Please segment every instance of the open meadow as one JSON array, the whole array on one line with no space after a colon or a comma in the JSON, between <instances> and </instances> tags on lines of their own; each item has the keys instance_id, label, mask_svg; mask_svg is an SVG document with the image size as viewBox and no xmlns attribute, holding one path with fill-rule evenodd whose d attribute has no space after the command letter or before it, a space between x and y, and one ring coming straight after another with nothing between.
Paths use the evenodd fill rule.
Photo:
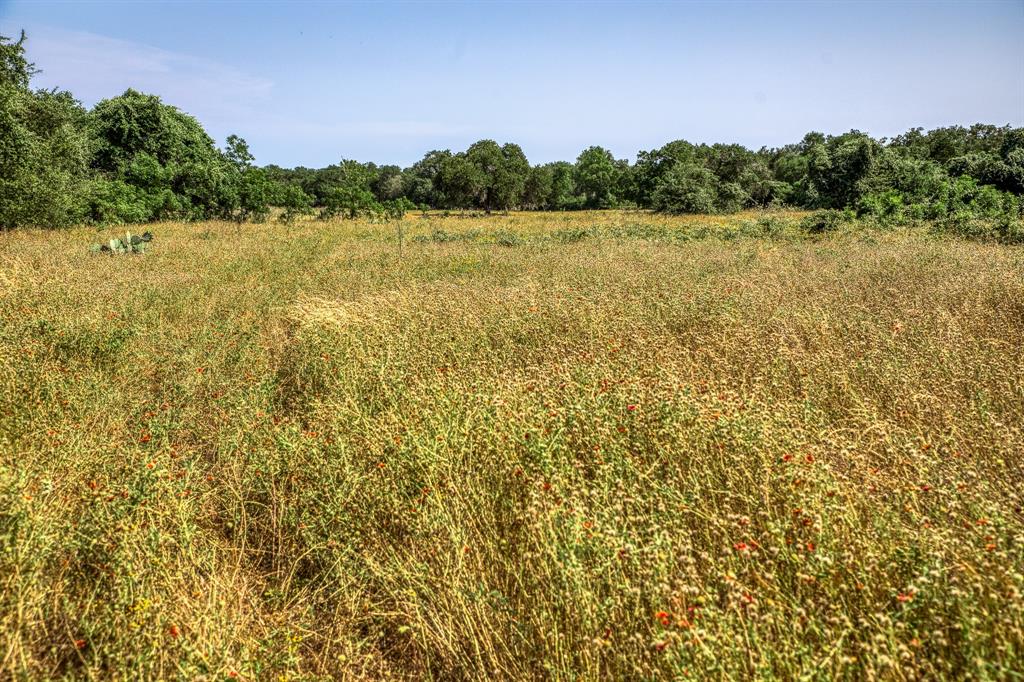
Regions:
<instances>
[{"instance_id":1,"label":"open meadow","mask_svg":"<svg viewBox=\"0 0 1024 682\"><path fill-rule=\"evenodd\" d=\"M819 236L800 229L800 212L668 217L640 211L405 216L401 255L394 223L301 220L295 224L157 223L146 255L90 254L89 244L123 234L124 229L0 232L0 677L15 679L719 679L1021 679L1024 650L1024 248L954 239L921 226L884 230L853 222Z\"/></svg>"}]
</instances>

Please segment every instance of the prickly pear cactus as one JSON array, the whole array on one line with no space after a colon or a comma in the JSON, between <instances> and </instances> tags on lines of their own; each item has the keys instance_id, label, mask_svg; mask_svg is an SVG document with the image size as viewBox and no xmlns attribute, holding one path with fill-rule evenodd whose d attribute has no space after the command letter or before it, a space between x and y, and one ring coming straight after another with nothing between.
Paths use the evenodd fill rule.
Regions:
<instances>
[{"instance_id":1,"label":"prickly pear cactus","mask_svg":"<svg viewBox=\"0 0 1024 682\"><path fill-rule=\"evenodd\" d=\"M132 235L129 231L124 238L112 238L105 244L94 243L91 247L91 251L98 253L121 254L140 254L145 253L147 244L152 241L152 234L148 231L140 235Z\"/></svg>"}]
</instances>

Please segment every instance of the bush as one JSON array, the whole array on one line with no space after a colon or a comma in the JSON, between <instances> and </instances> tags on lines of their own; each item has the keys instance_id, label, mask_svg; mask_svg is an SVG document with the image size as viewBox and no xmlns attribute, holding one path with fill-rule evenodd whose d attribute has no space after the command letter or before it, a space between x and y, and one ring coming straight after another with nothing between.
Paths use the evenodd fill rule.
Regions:
<instances>
[{"instance_id":1,"label":"bush","mask_svg":"<svg viewBox=\"0 0 1024 682\"><path fill-rule=\"evenodd\" d=\"M693 164L677 164L664 175L655 188L652 197L652 207L655 211L675 214L694 213L711 213L716 210L718 199L716 176L709 169Z\"/></svg>"},{"instance_id":2,"label":"bush","mask_svg":"<svg viewBox=\"0 0 1024 682\"><path fill-rule=\"evenodd\" d=\"M510 247L517 246L523 243L522 238L514 232L503 230L494 233L494 243L501 246Z\"/></svg>"},{"instance_id":3,"label":"bush","mask_svg":"<svg viewBox=\"0 0 1024 682\"><path fill-rule=\"evenodd\" d=\"M291 184L278 186L276 193L276 200L279 206L284 209L278 220L284 223L291 224L297 218L312 212L312 199L299 187Z\"/></svg>"},{"instance_id":4,"label":"bush","mask_svg":"<svg viewBox=\"0 0 1024 682\"><path fill-rule=\"evenodd\" d=\"M591 228L585 228L579 227L577 228L565 229L555 231L552 236L557 241L564 244L575 243L580 242L595 235L595 230Z\"/></svg>"},{"instance_id":5,"label":"bush","mask_svg":"<svg viewBox=\"0 0 1024 682\"><path fill-rule=\"evenodd\" d=\"M824 209L815 212L802 220L800 225L803 230L811 234L821 234L827 232L834 231L844 224L850 222L854 217L851 211L847 210L829 209Z\"/></svg>"}]
</instances>

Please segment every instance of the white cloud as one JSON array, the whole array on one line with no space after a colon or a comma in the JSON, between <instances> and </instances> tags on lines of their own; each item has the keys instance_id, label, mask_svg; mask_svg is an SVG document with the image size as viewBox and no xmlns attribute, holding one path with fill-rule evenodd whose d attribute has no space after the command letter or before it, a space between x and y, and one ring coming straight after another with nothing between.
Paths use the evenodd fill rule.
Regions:
<instances>
[{"instance_id":1,"label":"white cloud","mask_svg":"<svg viewBox=\"0 0 1024 682\"><path fill-rule=\"evenodd\" d=\"M257 107L269 99L273 86L271 80L251 75L223 63L135 42L117 39L86 32L72 31L45 26L26 28L29 37L28 56L42 70L33 83L38 87L59 87L70 91L87 105L120 94L129 87L159 96L166 102L206 122L225 122L249 115Z\"/></svg>"}]
</instances>

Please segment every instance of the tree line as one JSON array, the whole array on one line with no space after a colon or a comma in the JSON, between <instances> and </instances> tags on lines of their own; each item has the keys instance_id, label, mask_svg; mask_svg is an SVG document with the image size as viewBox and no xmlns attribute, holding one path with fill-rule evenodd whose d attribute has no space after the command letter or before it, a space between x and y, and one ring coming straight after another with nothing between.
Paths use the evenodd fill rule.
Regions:
<instances>
[{"instance_id":1,"label":"tree line","mask_svg":"<svg viewBox=\"0 0 1024 682\"><path fill-rule=\"evenodd\" d=\"M232 134L221 149L194 118L153 96L130 89L87 110L67 91L32 89L33 66L25 57L25 33L17 40L0 37L0 230L27 225L54 227L84 223L141 223L165 219L263 221L276 206L283 221L311 212L321 217L397 216L412 208L485 211L635 208L671 213L724 213L765 206L838 209L893 223L960 216L1019 219L1024 206L1024 128L981 124L925 130L917 128L890 139L875 139L859 130L833 136L812 131L798 143L755 151L736 144L692 144L681 139L638 154L633 164L600 146L588 147L573 161L531 165L519 145L482 139L462 151L434 150L408 168L345 160L321 169L256 166L245 140Z\"/></svg>"}]
</instances>

